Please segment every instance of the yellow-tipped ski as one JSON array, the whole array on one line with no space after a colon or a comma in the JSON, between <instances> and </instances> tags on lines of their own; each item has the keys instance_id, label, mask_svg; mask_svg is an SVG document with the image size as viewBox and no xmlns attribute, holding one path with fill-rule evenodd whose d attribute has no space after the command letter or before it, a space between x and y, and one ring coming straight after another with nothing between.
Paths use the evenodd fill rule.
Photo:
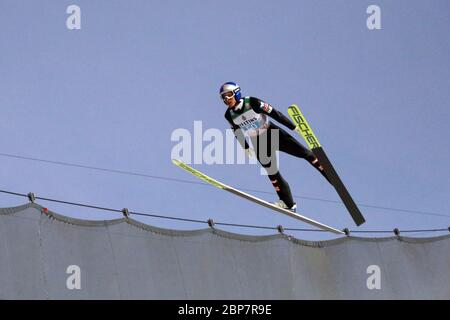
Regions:
<instances>
[{"instance_id":1,"label":"yellow-tipped ski","mask_svg":"<svg viewBox=\"0 0 450 320\"><path fill-rule=\"evenodd\" d=\"M288 113L296 125L300 128L300 132L299 132L303 137L310 148L311 149L321 147L319 140L316 137L314 133L297 105L293 104L288 109Z\"/></svg>"},{"instance_id":2,"label":"yellow-tipped ski","mask_svg":"<svg viewBox=\"0 0 450 320\"><path fill-rule=\"evenodd\" d=\"M308 145L323 167L326 174L329 178L332 185L333 185L356 224L358 226L364 223L365 219L354 201L331 163L326 154L305 118L301 112L297 105L293 104L288 108L288 112L291 118L298 128L295 129L304 138Z\"/></svg>"},{"instance_id":3,"label":"yellow-tipped ski","mask_svg":"<svg viewBox=\"0 0 450 320\"><path fill-rule=\"evenodd\" d=\"M199 171L176 159L172 159L172 162L179 167L187 171L197 177L214 186L221 189L225 189L227 186L224 184L204 174Z\"/></svg>"},{"instance_id":4,"label":"yellow-tipped ski","mask_svg":"<svg viewBox=\"0 0 450 320\"><path fill-rule=\"evenodd\" d=\"M251 201L265 207L276 211L309 224L317 227L323 230L329 231L336 234L344 234L344 232L321 223L289 210L278 207L273 204L241 191L220 182L208 176L193 168L181 161L176 159L172 159L172 162L179 167L187 171L195 176L216 187L225 190L238 196Z\"/></svg>"}]
</instances>

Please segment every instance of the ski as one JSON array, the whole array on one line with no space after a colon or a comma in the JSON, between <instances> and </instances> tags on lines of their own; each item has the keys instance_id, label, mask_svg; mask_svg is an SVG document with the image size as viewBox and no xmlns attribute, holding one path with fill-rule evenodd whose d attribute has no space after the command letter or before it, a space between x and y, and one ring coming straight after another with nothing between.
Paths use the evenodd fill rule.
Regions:
<instances>
[{"instance_id":1,"label":"ski","mask_svg":"<svg viewBox=\"0 0 450 320\"><path fill-rule=\"evenodd\" d=\"M313 153L318 158L319 162L323 167L326 174L328 176L337 192L357 226L364 224L365 220L362 214L357 206L334 168L327 156L319 141L316 137L301 111L297 105L291 105L288 109L288 113L296 125L300 128L301 134Z\"/></svg>"},{"instance_id":2,"label":"ski","mask_svg":"<svg viewBox=\"0 0 450 320\"><path fill-rule=\"evenodd\" d=\"M216 187L234 194L238 196L270 209L277 211L288 216L304 222L319 228L323 230L331 232L337 234L345 234L343 231L336 229L299 214L293 212L289 210L278 207L273 204L241 191L218 181L195 169L183 162L177 159L172 159L172 162L177 166L185 170L200 179Z\"/></svg>"}]
</instances>

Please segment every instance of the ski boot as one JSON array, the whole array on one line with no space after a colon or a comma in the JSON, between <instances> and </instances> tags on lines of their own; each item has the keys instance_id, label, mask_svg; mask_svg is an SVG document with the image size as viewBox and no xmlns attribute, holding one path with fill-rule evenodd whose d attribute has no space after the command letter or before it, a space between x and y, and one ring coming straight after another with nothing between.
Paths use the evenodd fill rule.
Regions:
<instances>
[{"instance_id":1,"label":"ski boot","mask_svg":"<svg viewBox=\"0 0 450 320\"><path fill-rule=\"evenodd\" d=\"M283 200L279 200L279 201L273 203L275 206L285 209L289 210L295 213L296 211L297 206L295 202L294 205L290 208L287 206Z\"/></svg>"}]
</instances>

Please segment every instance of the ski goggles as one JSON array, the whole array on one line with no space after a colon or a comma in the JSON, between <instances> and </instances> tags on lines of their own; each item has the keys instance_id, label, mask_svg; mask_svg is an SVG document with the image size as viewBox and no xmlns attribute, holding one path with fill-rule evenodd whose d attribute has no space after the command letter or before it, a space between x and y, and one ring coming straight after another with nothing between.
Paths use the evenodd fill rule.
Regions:
<instances>
[{"instance_id":1,"label":"ski goggles","mask_svg":"<svg viewBox=\"0 0 450 320\"><path fill-rule=\"evenodd\" d=\"M221 97L223 101L227 101L234 97L235 97L235 93L233 92L227 92L222 94L221 93Z\"/></svg>"}]
</instances>

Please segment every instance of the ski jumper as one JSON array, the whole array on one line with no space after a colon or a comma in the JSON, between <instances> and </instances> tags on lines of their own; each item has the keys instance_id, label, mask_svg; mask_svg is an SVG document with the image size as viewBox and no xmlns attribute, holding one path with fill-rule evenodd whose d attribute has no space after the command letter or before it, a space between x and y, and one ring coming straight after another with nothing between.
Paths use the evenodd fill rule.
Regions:
<instances>
[{"instance_id":1,"label":"ski jumper","mask_svg":"<svg viewBox=\"0 0 450 320\"><path fill-rule=\"evenodd\" d=\"M289 185L279 172L276 155L276 151L281 151L297 157L305 159L310 163L328 180L323 171L319 169L320 165L312 151L302 145L287 132L270 121L269 117L284 125L291 130L295 130L295 124L289 119L266 102L254 97L245 97L239 101L237 105L232 109L229 107L225 113L225 117L230 124L238 141L245 150L249 148L246 137L250 138L255 149L256 156L259 162L266 170L269 178L279 197L288 207L292 207L295 203L293 199ZM278 141L274 140L278 137Z\"/></svg>"}]
</instances>

